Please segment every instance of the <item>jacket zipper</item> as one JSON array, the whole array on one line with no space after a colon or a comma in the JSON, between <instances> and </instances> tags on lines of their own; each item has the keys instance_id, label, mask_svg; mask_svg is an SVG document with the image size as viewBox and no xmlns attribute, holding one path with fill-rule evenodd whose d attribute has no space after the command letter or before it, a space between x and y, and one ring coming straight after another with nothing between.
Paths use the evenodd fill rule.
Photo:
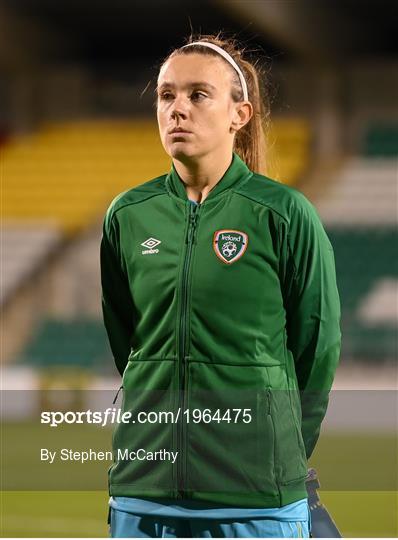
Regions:
<instances>
[{"instance_id":1,"label":"jacket zipper","mask_svg":"<svg viewBox=\"0 0 398 540\"><path fill-rule=\"evenodd\" d=\"M188 301L190 269L195 239L195 235L197 224L198 213L200 206L190 202L189 205L189 218L187 233L185 241L187 245L186 250L182 274L181 291L181 300L179 331L179 379L180 383L179 392L179 405L182 413L185 411L186 387L186 369L188 345L188 338L187 333L189 313L188 312ZM177 460L177 468L178 498L183 498L184 494L184 474L183 472L185 460L184 437L184 415L182 414L180 422L177 425L177 431L178 451L182 450L181 459Z\"/></svg>"},{"instance_id":2,"label":"jacket zipper","mask_svg":"<svg viewBox=\"0 0 398 540\"><path fill-rule=\"evenodd\" d=\"M276 460L275 439L276 435L274 422L272 412L272 389L267 387L266 392L267 400L266 404L267 410L267 415L269 416L270 422L272 429L272 438L273 438L272 442L273 448L272 447L273 457L273 470L272 472L274 484L276 489L279 490L276 478Z\"/></svg>"},{"instance_id":3,"label":"jacket zipper","mask_svg":"<svg viewBox=\"0 0 398 540\"><path fill-rule=\"evenodd\" d=\"M272 389L268 388L266 390L266 397L267 415L271 415L271 390Z\"/></svg>"}]
</instances>

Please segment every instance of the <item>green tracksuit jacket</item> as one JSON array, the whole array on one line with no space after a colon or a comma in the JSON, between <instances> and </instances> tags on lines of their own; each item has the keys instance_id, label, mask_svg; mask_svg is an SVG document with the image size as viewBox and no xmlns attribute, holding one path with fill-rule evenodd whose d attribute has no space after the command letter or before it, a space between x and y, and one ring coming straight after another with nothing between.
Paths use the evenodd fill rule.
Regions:
<instances>
[{"instance_id":1,"label":"green tracksuit jacket","mask_svg":"<svg viewBox=\"0 0 398 540\"><path fill-rule=\"evenodd\" d=\"M174 414L174 420L119 423L112 435L115 461L108 474L111 496L187 498L240 507L279 507L307 496L304 483L308 461L318 438L340 353L340 304L336 281L333 250L315 208L299 190L252 172L235 153L229 168L201 205L193 205L187 198L185 187L175 170L121 194L113 200L105 216L101 246L102 313L116 365L123 378L122 412L131 412L133 420L140 411L156 413L167 411ZM166 453L174 451L178 457L173 464ZM141 449L141 460L131 453Z\"/></svg>"}]
</instances>

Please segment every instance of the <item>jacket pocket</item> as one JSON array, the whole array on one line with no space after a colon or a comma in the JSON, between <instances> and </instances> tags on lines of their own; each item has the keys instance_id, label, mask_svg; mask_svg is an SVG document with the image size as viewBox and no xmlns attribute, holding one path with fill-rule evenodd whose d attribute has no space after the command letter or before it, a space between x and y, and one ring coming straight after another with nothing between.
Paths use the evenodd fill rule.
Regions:
<instances>
[{"instance_id":1,"label":"jacket pocket","mask_svg":"<svg viewBox=\"0 0 398 540\"><path fill-rule=\"evenodd\" d=\"M130 417L115 426L113 438L113 449L115 462L109 473L109 480L112 485L128 485L138 493L144 494L153 490L171 490L173 485L172 480L173 463L167 458L169 452L173 450L173 423L159 420L161 413L173 411L174 403L174 390L173 383L175 372L175 362L171 360L155 360L150 359L139 361L129 361L123 375L123 396L121 414L130 413Z\"/></svg>"},{"instance_id":2,"label":"jacket pocket","mask_svg":"<svg viewBox=\"0 0 398 540\"><path fill-rule=\"evenodd\" d=\"M270 408L270 393L268 389L268 375L266 367L252 366L242 366L195 362L190 362L189 369L188 404L190 411L195 411L199 420L202 411L207 410L207 417L202 416L202 421L190 422L187 427L186 444L186 477L188 489L208 493L222 492L237 501L259 494L270 497L277 497L278 491L275 481L274 462L274 426Z\"/></svg>"},{"instance_id":3,"label":"jacket pocket","mask_svg":"<svg viewBox=\"0 0 398 540\"><path fill-rule=\"evenodd\" d=\"M278 464L278 480L281 485L285 485L294 484L301 479L305 478L307 474L307 464L304 446L293 409L294 404L294 400L290 394L296 390L286 389L274 389L272 392L273 415L275 420L275 434L276 460Z\"/></svg>"}]
</instances>

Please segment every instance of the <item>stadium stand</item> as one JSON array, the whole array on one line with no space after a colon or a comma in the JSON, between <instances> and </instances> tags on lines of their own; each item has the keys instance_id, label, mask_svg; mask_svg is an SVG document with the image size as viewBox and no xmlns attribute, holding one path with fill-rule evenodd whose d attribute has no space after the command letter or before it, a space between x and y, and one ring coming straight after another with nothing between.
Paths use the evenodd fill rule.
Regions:
<instances>
[{"instance_id":1,"label":"stadium stand","mask_svg":"<svg viewBox=\"0 0 398 540\"><path fill-rule=\"evenodd\" d=\"M360 155L348 158L339 173L335 176L324 197L316 201L316 206L324 223L334 248L339 289L342 302L342 325L344 329L343 358L371 361L380 360L396 362L397 354L397 343L396 336L398 321L398 249L397 206L398 188L397 175L398 137L397 126L370 122L364 133Z\"/></svg>"},{"instance_id":2,"label":"stadium stand","mask_svg":"<svg viewBox=\"0 0 398 540\"><path fill-rule=\"evenodd\" d=\"M363 150L365 155L378 157L382 156L396 158L398 151L398 126L384 122L375 122L368 126L364 139Z\"/></svg>"},{"instance_id":3,"label":"stadium stand","mask_svg":"<svg viewBox=\"0 0 398 540\"><path fill-rule=\"evenodd\" d=\"M346 225L383 227L387 225L393 225L396 221L397 173L397 164L395 160L382 157L358 157L347 158L341 171L336 175L328 189L326 197L317 201L317 207L322 217L328 225L339 226Z\"/></svg>"},{"instance_id":4,"label":"stadium stand","mask_svg":"<svg viewBox=\"0 0 398 540\"><path fill-rule=\"evenodd\" d=\"M116 194L141 182L143 178L150 178L169 168L167 157L162 150L152 121L120 122L114 121L95 122L91 121L60 124L44 127L35 134L19 138L5 148L3 154L4 185L3 196L6 202L4 217L47 220L57 222L66 234L73 234L94 221Z\"/></svg>"},{"instance_id":5,"label":"stadium stand","mask_svg":"<svg viewBox=\"0 0 398 540\"><path fill-rule=\"evenodd\" d=\"M98 373L110 355L105 331L102 321L90 318L59 319L53 318L47 318L41 321L33 337L27 344L19 358L19 362L42 369L51 367L56 369L63 366L84 368L88 370L93 369Z\"/></svg>"},{"instance_id":6,"label":"stadium stand","mask_svg":"<svg viewBox=\"0 0 398 540\"><path fill-rule=\"evenodd\" d=\"M267 140L266 145L267 149L266 160L266 175L287 184L294 185L300 182L311 165L311 143L312 135L309 122L302 118L287 118L279 117L272 124L266 138Z\"/></svg>"},{"instance_id":7,"label":"stadium stand","mask_svg":"<svg viewBox=\"0 0 398 540\"><path fill-rule=\"evenodd\" d=\"M16 140L5 148L3 154L4 181L3 195L6 202L4 217L49 220L57 222L66 233L73 233L95 220L115 194L169 170L169 159L161 147L155 121L138 120L129 122L107 121L88 121L46 126L36 133ZM266 174L291 184L295 184L309 164L309 143L310 135L308 125L301 119L282 119L274 123L269 138L279 147L277 157L274 144L267 162L272 163Z\"/></svg>"},{"instance_id":8,"label":"stadium stand","mask_svg":"<svg viewBox=\"0 0 398 540\"><path fill-rule=\"evenodd\" d=\"M62 236L56 227L41 226L37 223L28 224L24 222L14 222L14 224L9 222L2 227L2 249L4 256L2 259L2 277L1 284L0 305L3 305L12 295L19 285L30 278L32 274L40 267L54 249L60 244Z\"/></svg>"},{"instance_id":9,"label":"stadium stand","mask_svg":"<svg viewBox=\"0 0 398 540\"><path fill-rule=\"evenodd\" d=\"M396 347L398 283L398 236L396 228L381 227L377 230L371 227L343 227L328 229L328 234L334 248L339 289L342 305L342 326L344 330L343 350L345 358L371 360L377 359L395 361L397 352Z\"/></svg>"}]
</instances>

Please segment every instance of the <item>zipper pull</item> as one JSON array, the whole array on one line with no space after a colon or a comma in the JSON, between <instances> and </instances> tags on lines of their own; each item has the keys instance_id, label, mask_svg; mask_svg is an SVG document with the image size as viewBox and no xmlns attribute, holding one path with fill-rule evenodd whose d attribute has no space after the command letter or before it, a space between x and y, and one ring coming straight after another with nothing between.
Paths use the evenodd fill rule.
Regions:
<instances>
[{"instance_id":1,"label":"zipper pull","mask_svg":"<svg viewBox=\"0 0 398 540\"><path fill-rule=\"evenodd\" d=\"M268 388L267 391L267 414L270 415L271 415L271 389Z\"/></svg>"},{"instance_id":2,"label":"zipper pull","mask_svg":"<svg viewBox=\"0 0 398 540\"><path fill-rule=\"evenodd\" d=\"M123 388L123 385L121 385L117 391L117 392L114 399L112 403L114 405L116 402L121 389Z\"/></svg>"},{"instance_id":3,"label":"zipper pull","mask_svg":"<svg viewBox=\"0 0 398 540\"><path fill-rule=\"evenodd\" d=\"M197 217L197 213L196 213L198 206L193 203L190 203L189 216L188 229L185 244L192 243L192 241L194 236L194 232L196 225Z\"/></svg>"},{"instance_id":4,"label":"zipper pull","mask_svg":"<svg viewBox=\"0 0 398 540\"><path fill-rule=\"evenodd\" d=\"M195 205L193 209L193 213L191 216L191 242L195 244L196 238L196 231L197 223L198 219L199 205Z\"/></svg>"},{"instance_id":5,"label":"zipper pull","mask_svg":"<svg viewBox=\"0 0 398 540\"><path fill-rule=\"evenodd\" d=\"M195 215L195 219L192 221L190 231L188 242L193 244L196 236L196 217Z\"/></svg>"}]
</instances>

